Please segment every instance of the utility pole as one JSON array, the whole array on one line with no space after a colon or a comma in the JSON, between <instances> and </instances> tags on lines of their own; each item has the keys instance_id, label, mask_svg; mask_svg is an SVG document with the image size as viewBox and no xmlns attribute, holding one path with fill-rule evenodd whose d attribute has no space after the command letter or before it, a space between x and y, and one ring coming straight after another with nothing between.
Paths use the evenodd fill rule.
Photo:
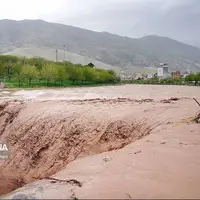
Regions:
<instances>
[{"instance_id":1,"label":"utility pole","mask_svg":"<svg viewBox=\"0 0 200 200\"><path fill-rule=\"evenodd\" d=\"M64 47L64 64L65 62L65 49L66 45L62 46Z\"/></svg>"},{"instance_id":2,"label":"utility pole","mask_svg":"<svg viewBox=\"0 0 200 200\"><path fill-rule=\"evenodd\" d=\"M56 63L58 60L58 50L56 48Z\"/></svg>"}]
</instances>

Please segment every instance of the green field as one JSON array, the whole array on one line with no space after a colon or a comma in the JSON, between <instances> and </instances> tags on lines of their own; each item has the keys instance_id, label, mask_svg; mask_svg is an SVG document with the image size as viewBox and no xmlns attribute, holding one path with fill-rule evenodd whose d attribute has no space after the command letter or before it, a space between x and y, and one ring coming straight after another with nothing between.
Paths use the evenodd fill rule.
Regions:
<instances>
[{"instance_id":1,"label":"green field","mask_svg":"<svg viewBox=\"0 0 200 200\"><path fill-rule=\"evenodd\" d=\"M12 80L10 81L5 81L5 88L13 89L17 88L30 89L45 88L50 87L48 88L53 88L74 87L92 87L103 86L118 85L123 84L119 82L117 83L104 83L86 82L77 82L73 83L72 81L65 81L61 84L60 82L51 82L47 87L47 83L46 81L42 81L40 82L37 80L32 81L31 85L28 84L28 82L24 83L19 85L17 81Z\"/></svg>"}]
</instances>

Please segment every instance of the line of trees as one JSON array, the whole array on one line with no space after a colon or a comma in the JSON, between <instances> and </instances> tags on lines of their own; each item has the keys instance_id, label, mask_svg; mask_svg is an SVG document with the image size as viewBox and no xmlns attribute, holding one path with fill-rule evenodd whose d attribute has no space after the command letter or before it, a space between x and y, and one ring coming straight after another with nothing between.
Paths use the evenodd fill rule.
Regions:
<instances>
[{"instance_id":1,"label":"line of trees","mask_svg":"<svg viewBox=\"0 0 200 200\"><path fill-rule=\"evenodd\" d=\"M192 82L194 82L196 86L200 81L200 73L195 73L197 74L190 74L186 76L185 81L189 83Z\"/></svg>"},{"instance_id":2,"label":"line of trees","mask_svg":"<svg viewBox=\"0 0 200 200\"><path fill-rule=\"evenodd\" d=\"M46 60L42 58L37 57L31 58L22 58L14 56L9 56L0 55L0 79L8 82L13 81L18 83L18 87L24 84L32 85L33 81L37 81L38 83L45 82L48 87L51 84L57 85L56 84L64 85L66 81L70 82L73 84L82 84L103 83L110 83L119 82L120 80L116 75L114 71L110 70L96 69L92 63L84 66L79 64L73 64L70 62L55 62Z\"/></svg>"},{"instance_id":3,"label":"line of trees","mask_svg":"<svg viewBox=\"0 0 200 200\"><path fill-rule=\"evenodd\" d=\"M177 85L200 85L200 71L199 73L195 73L187 75L184 79L182 76L182 78L178 78L174 79L170 78L160 79L156 77L154 77L150 79L143 79L122 81L125 83L148 84L160 84Z\"/></svg>"}]
</instances>

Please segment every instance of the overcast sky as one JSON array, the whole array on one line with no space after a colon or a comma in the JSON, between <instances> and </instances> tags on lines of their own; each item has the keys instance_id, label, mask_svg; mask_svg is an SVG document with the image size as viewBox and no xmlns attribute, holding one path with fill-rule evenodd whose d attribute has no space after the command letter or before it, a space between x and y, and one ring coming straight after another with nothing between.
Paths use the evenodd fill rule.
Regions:
<instances>
[{"instance_id":1,"label":"overcast sky","mask_svg":"<svg viewBox=\"0 0 200 200\"><path fill-rule=\"evenodd\" d=\"M25 19L43 19L52 22L58 22L88 29L99 31L104 31L132 37L140 37L151 34L155 34L163 36L167 36L182 41L193 43L200 41L200 0L0 0L0 19L14 19L18 20Z\"/></svg>"}]
</instances>

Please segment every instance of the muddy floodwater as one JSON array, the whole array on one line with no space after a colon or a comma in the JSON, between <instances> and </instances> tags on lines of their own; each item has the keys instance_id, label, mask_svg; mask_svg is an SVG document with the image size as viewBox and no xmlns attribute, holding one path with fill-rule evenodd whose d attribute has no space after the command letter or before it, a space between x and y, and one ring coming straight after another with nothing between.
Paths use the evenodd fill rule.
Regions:
<instances>
[{"instance_id":1,"label":"muddy floodwater","mask_svg":"<svg viewBox=\"0 0 200 200\"><path fill-rule=\"evenodd\" d=\"M9 156L8 160L0 160L0 198L5 199L15 199L19 198L34 199L128 199L134 198L138 199L183 198L200 198L200 192L199 188L200 182L200 125L194 119L200 108L193 98L200 102L200 87L186 86L138 85L121 85L116 86L71 88L55 89L5 89L0 91L0 140L8 144Z\"/></svg>"},{"instance_id":2,"label":"muddy floodwater","mask_svg":"<svg viewBox=\"0 0 200 200\"><path fill-rule=\"evenodd\" d=\"M84 99L107 98L132 98L136 99L151 98L161 99L170 97L174 96L179 97L199 97L200 89L199 87L185 86L169 86L163 85L165 86L157 85L124 85L120 86L114 86L92 87L75 88L53 89L36 89L28 90L18 89L13 91L5 90L0 90L0 99L22 99L31 100L29 99L38 100L63 100Z\"/></svg>"}]
</instances>

